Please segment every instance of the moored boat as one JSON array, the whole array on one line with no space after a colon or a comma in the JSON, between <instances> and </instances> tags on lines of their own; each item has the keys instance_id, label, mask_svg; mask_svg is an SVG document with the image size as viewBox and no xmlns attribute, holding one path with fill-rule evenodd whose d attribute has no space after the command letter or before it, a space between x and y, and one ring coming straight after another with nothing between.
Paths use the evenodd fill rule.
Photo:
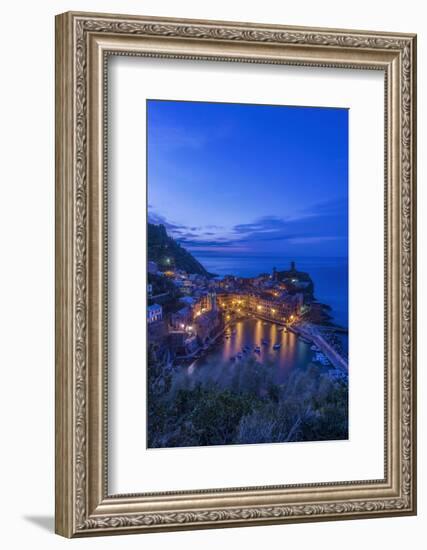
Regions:
<instances>
[{"instance_id":1,"label":"moored boat","mask_svg":"<svg viewBox=\"0 0 427 550\"><path fill-rule=\"evenodd\" d=\"M316 353L313 359L316 362L318 362L325 366L327 366L331 363L330 362L324 354L320 352L316 352Z\"/></svg>"}]
</instances>

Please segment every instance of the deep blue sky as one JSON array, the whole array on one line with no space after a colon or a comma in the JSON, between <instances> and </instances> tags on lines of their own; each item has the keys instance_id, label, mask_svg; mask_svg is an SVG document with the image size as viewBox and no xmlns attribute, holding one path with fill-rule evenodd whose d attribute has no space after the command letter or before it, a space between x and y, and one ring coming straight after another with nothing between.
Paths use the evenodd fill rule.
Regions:
<instances>
[{"instance_id":1,"label":"deep blue sky","mask_svg":"<svg viewBox=\"0 0 427 550\"><path fill-rule=\"evenodd\" d=\"M148 205L149 221L164 224L170 234L195 255L264 255L346 257L348 253L348 111L343 109L186 102L149 100L147 104L148 122Z\"/></svg>"}]
</instances>

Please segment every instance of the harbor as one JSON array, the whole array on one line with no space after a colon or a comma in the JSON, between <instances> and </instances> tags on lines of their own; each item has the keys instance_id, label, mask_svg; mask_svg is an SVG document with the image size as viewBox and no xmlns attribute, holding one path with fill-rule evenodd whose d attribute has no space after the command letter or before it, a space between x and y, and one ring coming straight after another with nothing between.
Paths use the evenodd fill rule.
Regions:
<instances>
[{"instance_id":1,"label":"harbor","mask_svg":"<svg viewBox=\"0 0 427 550\"><path fill-rule=\"evenodd\" d=\"M227 327L223 334L203 354L186 367L189 377L198 369L209 369L212 376L212 369L218 369L218 376L224 376L224 370L233 370L235 365L250 359L265 366L274 381L279 384L284 382L293 369L305 369L312 364L321 369L333 369L334 365L318 346L307 339L298 335L294 329L290 330L280 324L251 317L247 317L238 320Z\"/></svg>"}]
</instances>

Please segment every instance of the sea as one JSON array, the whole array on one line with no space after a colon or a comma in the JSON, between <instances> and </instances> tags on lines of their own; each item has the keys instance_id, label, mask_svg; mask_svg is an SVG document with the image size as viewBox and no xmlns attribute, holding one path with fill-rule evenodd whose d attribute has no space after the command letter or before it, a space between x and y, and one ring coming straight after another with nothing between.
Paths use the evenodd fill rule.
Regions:
<instances>
[{"instance_id":1,"label":"sea","mask_svg":"<svg viewBox=\"0 0 427 550\"><path fill-rule=\"evenodd\" d=\"M219 276L232 275L244 277L252 277L264 273L271 273L275 266L278 271L290 269L290 261L294 261L297 270L307 272L313 280L315 297L318 301L329 305L332 309L330 313L335 323L348 329L348 258L336 257L288 257L273 255L239 255L199 254L193 253L199 262L210 272Z\"/></svg>"}]
</instances>

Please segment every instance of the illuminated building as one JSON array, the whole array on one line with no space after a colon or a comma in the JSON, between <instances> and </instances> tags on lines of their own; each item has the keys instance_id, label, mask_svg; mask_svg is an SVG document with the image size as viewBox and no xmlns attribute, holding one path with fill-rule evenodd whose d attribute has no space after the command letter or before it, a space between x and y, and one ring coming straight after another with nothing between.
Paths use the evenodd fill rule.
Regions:
<instances>
[{"instance_id":1,"label":"illuminated building","mask_svg":"<svg viewBox=\"0 0 427 550\"><path fill-rule=\"evenodd\" d=\"M148 324L163 320L162 319L162 306L158 304L153 304L147 307L147 320Z\"/></svg>"}]
</instances>

